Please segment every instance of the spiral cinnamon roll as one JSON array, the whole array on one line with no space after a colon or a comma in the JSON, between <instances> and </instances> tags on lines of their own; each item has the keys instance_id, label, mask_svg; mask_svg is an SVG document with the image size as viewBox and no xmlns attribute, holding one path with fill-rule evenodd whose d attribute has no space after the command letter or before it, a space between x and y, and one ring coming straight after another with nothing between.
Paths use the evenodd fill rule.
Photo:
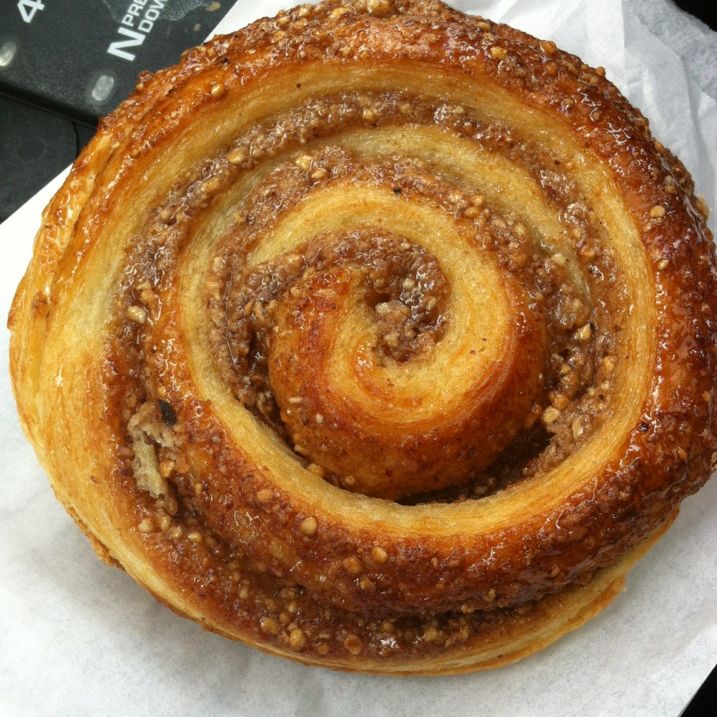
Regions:
<instances>
[{"instance_id":1,"label":"spiral cinnamon roll","mask_svg":"<svg viewBox=\"0 0 717 717\"><path fill-rule=\"evenodd\" d=\"M406 673L456 672L499 665L535 651L592 617L618 593L628 570L675 516L680 501L705 483L715 454L715 257L703 206L683 165L650 135L646 121L597 70L546 42L429 0L361 0L304 5L187 52L177 66L141 79L134 95L107 118L45 213L32 262L17 294L10 319L12 372L21 418L59 497L103 558L120 566L172 609L221 634L306 662L354 670Z\"/></svg>"}]
</instances>

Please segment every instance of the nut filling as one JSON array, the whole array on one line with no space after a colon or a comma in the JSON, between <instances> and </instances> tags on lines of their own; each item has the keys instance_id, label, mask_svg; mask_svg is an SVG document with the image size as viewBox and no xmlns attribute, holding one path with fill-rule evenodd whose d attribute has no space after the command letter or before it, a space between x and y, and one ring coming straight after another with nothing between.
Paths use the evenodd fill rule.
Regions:
<instances>
[{"instance_id":1,"label":"nut filling","mask_svg":"<svg viewBox=\"0 0 717 717\"><path fill-rule=\"evenodd\" d=\"M397 496L404 504L463 501L483 497L554 467L598 426L608 403L616 361L615 340L624 319L624 289L601 223L560 163L501 124L482 120L467 109L436 99L393 93L340 94L311 100L272 123L251 128L220 155L205 162L172 190L170 201L154 215L134 244L118 303L117 357L134 357L123 373L137 378L118 395L132 426L149 405L174 435L173 443L154 441L159 472L171 489L158 498L139 494L138 523L146 541L189 574L204 575L203 588L219 596L237 620L259 621L259 630L297 650L393 655L416 648L440 650L467 639L485 624L531 610L530 600L512 608L494 609L495 590L436 616L395 615L388 619L343 610L317 597L275 564L270 543L266 562L246 557L223 520L206 520L212 501L230 499L213 494L185 426L162 414L168 387L157 381L155 334L144 322L137 322L128 308L136 307L156 325L162 321L162 297L197 215L228 192L234 192L232 229L214 240L211 270L205 279L210 342L219 375L238 401L282 440L309 471L346 490L362 490L353 472L335 472L327 445L319 441L314 452L301 443L313 432L330 435L338 427L326 419L331 409L297 393L278 398L272 383L272 344L293 329L281 316L298 316L319 287L347 281L353 287L372 338L369 348L378 364L419 365L440 343L451 321L450 284L437 257L410 237L394 233L371 221L352 230L310 233L289 250L267 260L255 261L262 238L317 192L346 187L375 187L393 195L397 202L418 202L446 215L524 291L530 320L539 322L545 335L540 365L541 384L513 436L488 466L477 460L451 486ZM430 157L402 157L388 146L377 151L354 141L366 126L395 135L404 127L437 128L447 138L511 160L535 180L551 213L556 234L544 235L533 220L480 184L480 177L462 174ZM380 590L380 577L371 570L391 560L390 554L377 545L369 553L344 556L331 570L344 572L364 593ZM305 539L321 540L321 527L313 516L281 515L282 523L294 522ZM280 499L267 489L258 489L254 498L262 510L284 512ZM146 481L137 471L137 451L128 444L126 477L142 489ZM234 514L234 522L250 518Z\"/></svg>"}]
</instances>

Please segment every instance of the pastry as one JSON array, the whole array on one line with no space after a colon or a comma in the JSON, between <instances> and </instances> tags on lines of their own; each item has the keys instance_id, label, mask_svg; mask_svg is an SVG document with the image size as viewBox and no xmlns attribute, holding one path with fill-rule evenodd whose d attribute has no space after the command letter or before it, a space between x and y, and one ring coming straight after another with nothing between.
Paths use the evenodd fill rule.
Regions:
<instances>
[{"instance_id":1,"label":"pastry","mask_svg":"<svg viewBox=\"0 0 717 717\"><path fill-rule=\"evenodd\" d=\"M715 256L704 207L683 164L650 135L647 121L603 75L553 44L430 0L360 0L298 7L186 52L177 66L140 78L135 93L104 121L47 210L10 316L12 376L22 422L61 500L103 559L122 568L166 605L215 632L300 661L342 669L395 673L451 673L495 666L529 655L590 619L620 591L628 570L670 524L682 499L706 482L715 453Z\"/></svg>"}]
</instances>

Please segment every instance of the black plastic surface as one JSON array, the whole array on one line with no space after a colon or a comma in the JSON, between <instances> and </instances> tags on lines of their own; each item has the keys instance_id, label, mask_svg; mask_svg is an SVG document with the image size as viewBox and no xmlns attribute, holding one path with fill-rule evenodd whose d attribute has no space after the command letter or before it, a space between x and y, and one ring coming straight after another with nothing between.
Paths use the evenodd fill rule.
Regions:
<instances>
[{"instance_id":1,"label":"black plastic surface","mask_svg":"<svg viewBox=\"0 0 717 717\"><path fill-rule=\"evenodd\" d=\"M0 4L0 93L17 98L89 124L106 114L131 92L140 70L156 70L176 62L183 50L201 42L231 6L233 1L185 0L4 0Z\"/></svg>"},{"instance_id":2,"label":"black plastic surface","mask_svg":"<svg viewBox=\"0 0 717 717\"><path fill-rule=\"evenodd\" d=\"M98 118L108 113L132 91L141 70L156 70L176 62L183 50L200 43L232 6L234 0L50 0L0 0L0 222L4 219L72 161L94 132Z\"/></svg>"},{"instance_id":3,"label":"black plastic surface","mask_svg":"<svg viewBox=\"0 0 717 717\"><path fill-rule=\"evenodd\" d=\"M27 199L44 186L48 181L73 161L80 147L75 128L70 120L0 96L0 220L8 216Z\"/></svg>"}]
</instances>

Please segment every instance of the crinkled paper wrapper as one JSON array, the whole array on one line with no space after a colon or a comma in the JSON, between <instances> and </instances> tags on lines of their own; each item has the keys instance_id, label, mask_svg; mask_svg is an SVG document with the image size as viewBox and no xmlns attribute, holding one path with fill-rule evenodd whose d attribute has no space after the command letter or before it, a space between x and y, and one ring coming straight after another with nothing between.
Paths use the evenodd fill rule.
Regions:
<instances>
[{"instance_id":1,"label":"crinkled paper wrapper","mask_svg":"<svg viewBox=\"0 0 717 717\"><path fill-rule=\"evenodd\" d=\"M241 715L304 715L469 716L614 715L677 716L710 671L717 656L717 555L714 545L717 514L717 479L686 501L675 525L629 577L626 591L596 619L539 654L499 670L456 677L404 678L353 675L299 665L215 636L161 606L126 575L99 562L82 534L57 502L18 423L7 371L7 330L0 332L0 459L2 463L0 567L0 712L9 715ZM453 2L455 6L548 38L593 66L604 65L608 77L649 117L654 134L686 163L701 193L714 210L717 205L717 102L702 91L686 69L704 61L705 45L717 57L717 36L661 0L652 0L650 30L638 18L645 1L487 0L483 2ZM27 264L42 208L60 184L57 178L0 227L0 313L6 317L12 294ZM229 32L262 15L270 15L292 3L239 1L216 31ZM681 59L663 41L679 31L684 49L685 33L692 33L703 56Z\"/></svg>"}]
</instances>

